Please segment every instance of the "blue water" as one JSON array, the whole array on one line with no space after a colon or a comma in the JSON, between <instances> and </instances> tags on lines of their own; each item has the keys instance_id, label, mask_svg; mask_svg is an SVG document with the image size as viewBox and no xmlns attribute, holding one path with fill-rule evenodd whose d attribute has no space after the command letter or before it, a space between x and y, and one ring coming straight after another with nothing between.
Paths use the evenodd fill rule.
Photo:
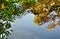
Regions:
<instances>
[{"instance_id":1,"label":"blue water","mask_svg":"<svg viewBox=\"0 0 60 39\"><path fill-rule=\"evenodd\" d=\"M56 27L50 30L47 30L46 27L49 23L50 22L44 23L46 24L40 25L34 24L33 19L34 19L34 15L32 14L25 14L27 15L20 17L22 18L17 17L14 23L12 23L12 27L10 28L14 31L12 32L11 33L10 39L60 39L60 26L56 26Z\"/></svg>"}]
</instances>

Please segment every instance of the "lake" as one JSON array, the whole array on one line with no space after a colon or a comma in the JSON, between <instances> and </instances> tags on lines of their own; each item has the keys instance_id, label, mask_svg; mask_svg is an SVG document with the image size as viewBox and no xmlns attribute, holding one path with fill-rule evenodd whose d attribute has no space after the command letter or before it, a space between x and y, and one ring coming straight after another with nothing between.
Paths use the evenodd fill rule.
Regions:
<instances>
[{"instance_id":1,"label":"lake","mask_svg":"<svg viewBox=\"0 0 60 39\"><path fill-rule=\"evenodd\" d=\"M42 25L40 25L34 24L33 19L34 19L34 15L30 13L30 14L23 15L22 17L16 17L16 19L14 23L13 22L10 29L14 30L13 31L13 33L12 31L9 39L60 39L60 26L57 25L56 27L50 30L47 30L46 27L49 23L50 22L47 22Z\"/></svg>"}]
</instances>

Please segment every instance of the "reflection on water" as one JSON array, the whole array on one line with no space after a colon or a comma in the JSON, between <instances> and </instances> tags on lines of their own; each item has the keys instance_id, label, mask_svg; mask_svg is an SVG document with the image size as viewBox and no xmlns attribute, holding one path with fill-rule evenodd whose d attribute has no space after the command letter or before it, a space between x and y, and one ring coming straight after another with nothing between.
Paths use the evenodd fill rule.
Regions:
<instances>
[{"instance_id":1,"label":"reflection on water","mask_svg":"<svg viewBox=\"0 0 60 39\"><path fill-rule=\"evenodd\" d=\"M46 27L48 30L52 30L50 29L57 27L55 26L60 25L60 14L55 12L56 11L52 11L49 15L48 12L39 14L37 15L35 15L34 19L34 23L39 24L37 25L41 25L45 23L50 21L51 23Z\"/></svg>"},{"instance_id":2,"label":"reflection on water","mask_svg":"<svg viewBox=\"0 0 60 39\"><path fill-rule=\"evenodd\" d=\"M60 26L56 26L56 28L52 28L54 29L48 31L46 28L47 25L51 23L50 22L46 22L46 23L42 25L38 25L34 24L33 19L34 19L34 15L32 14L27 14L20 19L17 18L14 24L13 22L12 25L11 29L15 30L12 32L11 33L10 39L60 39L60 27L59 29Z\"/></svg>"},{"instance_id":3,"label":"reflection on water","mask_svg":"<svg viewBox=\"0 0 60 39\"><path fill-rule=\"evenodd\" d=\"M51 23L51 21L45 22L43 25L37 25L34 23L34 20L36 20L36 19L34 19L35 15L33 14L31 12L27 14L27 12L25 12L25 14L21 14L19 17L16 17L16 19L15 22L14 22L10 24L10 22L9 21L6 21L4 22L4 21L0 20L1 22L0 22L0 39L60 39L60 26L58 25L56 26L56 28L55 27L52 29L48 31L46 28ZM13 32L10 32L10 31L13 31ZM13 29L11 30L11 29ZM39 16L38 16L39 17ZM38 21L37 21L38 22ZM12 25L11 24L12 24ZM51 24L52 25L52 24ZM10 30L10 31L9 30Z\"/></svg>"},{"instance_id":4,"label":"reflection on water","mask_svg":"<svg viewBox=\"0 0 60 39\"><path fill-rule=\"evenodd\" d=\"M0 22L0 39L60 39L60 26L58 25L56 26L56 28L55 27L52 29L48 31L46 28L51 23L51 21L46 22L43 25L37 25L34 23L34 20L37 20L33 18L36 16L33 14L31 12L27 14L27 12L25 12L25 14L21 14L19 17L16 17L16 19L15 22L10 24L10 22L9 21L6 21L5 22L1 20L1 22ZM9 31L9 29L13 29ZM13 30L13 32L9 32ZM51 25L55 23L53 23ZM38 16L39 17L39 16ZM38 19L39 20L39 19ZM37 22L38 22L38 21ZM39 21L40 22L40 21ZM12 25L11 25L12 24Z\"/></svg>"},{"instance_id":5,"label":"reflection on water","mask_svg":"<svg viewBox=\"0 0 60 39\"><path fill-rule=\"evenodd\" d=\"M0 39L8 39L10 37L8 37L10 34L9 30L7 29L11 28L11 24L7 21L3 22L5 21L0 20Z\"/></svg>"}]
</instances>

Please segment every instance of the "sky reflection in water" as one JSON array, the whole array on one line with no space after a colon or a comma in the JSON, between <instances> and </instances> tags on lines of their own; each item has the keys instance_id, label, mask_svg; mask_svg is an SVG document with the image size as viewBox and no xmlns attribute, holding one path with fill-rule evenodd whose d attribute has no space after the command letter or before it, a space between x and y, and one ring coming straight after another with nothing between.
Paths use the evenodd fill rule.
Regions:
<instances>
[{"instance_id":1,"label":"sky reflection in water","mask_svg":"<svg viewBox=\"0 0 60 39\"><path fill-rule=\"evenodd\" d=\"M24 16L22 16L21 20L20 18L16 18L15 23L12 23L12 25L11 29L15 30L12 32L11 31L11 35L10 39L60 39L60 26L56 26L56 27L50 30L47 30L46 27L49 23L49 22L46 23L40 26L41 25L37 25L33 23L34 15L32 14L27 14Z\"/></svg>"}]
</instances>

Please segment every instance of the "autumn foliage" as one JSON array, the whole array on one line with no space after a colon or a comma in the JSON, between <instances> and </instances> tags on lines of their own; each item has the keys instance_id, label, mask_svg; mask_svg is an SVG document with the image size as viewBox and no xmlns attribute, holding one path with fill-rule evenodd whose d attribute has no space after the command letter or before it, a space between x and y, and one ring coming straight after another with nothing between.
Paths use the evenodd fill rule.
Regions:
<instances>
[{"instance_id":1,"label":"autumn foliage","mask_svg":"<svg viewBox=\"0 0 60 39\"><path fill-rule=\"evenodd\" d=\"M27 10L25 9L30 9L31 12L35 15L34 19L34 23L37 24L41 25L42 24L52 20L54 23L51 24L47 26L47 29L50 29L56 26L56 25L60 25L60 20L59 22L60 18L59 20L60 14L60 0L0 0L0 19L4 21L6 21L7 20L11 22L14 21L14 17L17 16L19 16L20 15L25 13L23 12ZM52 10L53 11L57 12L54 14L53 12L51 15ZM55 23L56 21L54 20L58 19L57 23ZM16 5L17 3L18 7ZM57 17L57 18L56 19L56 17Z\"/></svg>"}]
</instances>

